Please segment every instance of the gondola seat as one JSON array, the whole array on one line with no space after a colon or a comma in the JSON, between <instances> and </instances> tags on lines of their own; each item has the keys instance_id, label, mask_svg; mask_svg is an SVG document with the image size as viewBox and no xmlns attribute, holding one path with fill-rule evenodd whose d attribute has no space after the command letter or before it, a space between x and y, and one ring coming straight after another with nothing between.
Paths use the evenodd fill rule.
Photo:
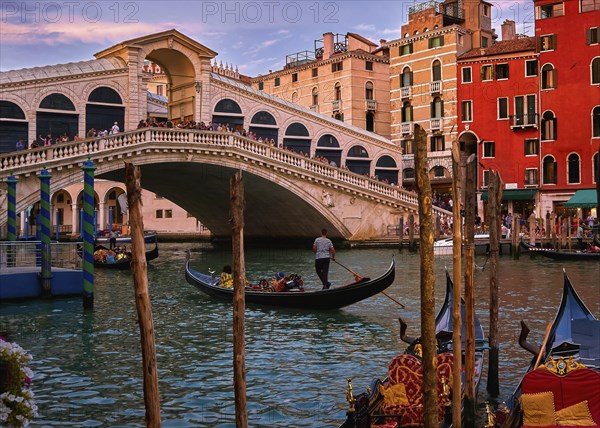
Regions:
<instances>
[{"instance_id":1,"label":"gondola seat","mask_svg":"<svg viewBox=\"0 0 600 428\"><path fill-rule=\"evenodd\" d=\"M381 410L387 415L401 415L402 427L423 426L423 371L422 362L418 357L408 354L400 354L393 359L389 366L388 375L388 384L383 393L385 398ZM438 393L439 413L440 421L443 417L445 410L442 404L442 398L444 387L441 380L444 376L449 384L452 370L452 354L447 352L437 355L438 373ZM388 422L393 422L392 418L388 418ZM387 398L391 395L391 399Z\"/></svg>"},{"instance_id":2,"label":"gondola seat","mask_svg":"<svg viewBox=\"0 0 600 428\"><path fill-rule=\"evenodd\" d=\"M563 427L568 426L589 427L600 427L600 373L585 367L577 368L563 375L560 375L545 367L541 367L527 374L524 378L522 384L523 427Z\"/></svg>"}]
</instances>

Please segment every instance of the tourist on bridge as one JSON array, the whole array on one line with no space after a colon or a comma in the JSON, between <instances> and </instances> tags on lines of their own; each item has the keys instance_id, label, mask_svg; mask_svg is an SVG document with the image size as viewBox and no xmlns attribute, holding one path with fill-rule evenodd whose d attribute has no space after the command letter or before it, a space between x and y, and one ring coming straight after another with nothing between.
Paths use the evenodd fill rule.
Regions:
<instances>
[{"instance_id":1,"label":"tourist on bridge","mask_svg":"<svg viewBox=\"0 0 600 428\"><path fill-rule=\"evenodd\" d=\"M323 290L330 289L331 284L328 280L328 274L330 262L331 259L335 260L335 250L332 241L327 236L327 229L323 228L321 231L321 236L316 238L313 245L313 252L315 252L315 267L317 274L323 285Z\"/></svg>"}]
</instances>

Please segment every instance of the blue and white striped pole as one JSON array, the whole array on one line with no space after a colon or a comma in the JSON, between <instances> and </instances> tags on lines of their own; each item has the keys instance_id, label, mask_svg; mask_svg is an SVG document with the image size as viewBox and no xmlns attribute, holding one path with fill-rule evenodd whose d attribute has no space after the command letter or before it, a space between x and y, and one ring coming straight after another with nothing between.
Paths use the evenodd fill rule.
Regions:
<instances>
[{"instance_id":1,"label":"blue and white striped pole","mask_svg":"<svg viewBox=\"0 0 600 428\"><path fill-rule=\"evenodd\" d=\"M83 305L84 309L93 309L94 277L94 262L93 258L94 250L94 209L95 205L94 190L94 172L96 168L92 161L88 160L83 164L82 169L84 173L83 217L83 240L84 244L83 261Z\"/></svg>"},{"instance_id":2,"label":"blue and white striped pole","mask_svg":"<svg viewBox=\"0 0 600 428\"><path fill-rule=\"evenodd\" d=\"M41 182L40 191L40 203L41 211L39 216L41 248L41 270L40 279L42 286L42 294L47 297L51 295L52 278L51 265L51 225L50 202L50 182L51 174L44 168L40 173L39 178Z\"/></svg>"}]
</instances>

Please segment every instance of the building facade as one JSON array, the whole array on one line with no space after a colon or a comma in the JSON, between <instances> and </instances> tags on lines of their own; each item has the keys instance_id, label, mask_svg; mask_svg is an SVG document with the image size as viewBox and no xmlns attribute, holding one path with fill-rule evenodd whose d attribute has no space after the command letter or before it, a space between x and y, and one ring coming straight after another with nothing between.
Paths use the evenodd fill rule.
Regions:
<instances>
[{"instance_id":1,"label":"building facade","mask_svg":"<svg viewBox=\"0 0 600 428\"><path fill-rule=\"evenodd\" d=\"M539 197L540 151L539 139L538 88L539 66L534 37L523 37L516 34L514 21L506 20L502 26L502 40L486 48L475 48L461 55L458 60L458 94L459 110L458 130L463 152L476 152L478 157L478 189L481 193L483 202L487 199L487 188L491 171L498 171L504 184L503 207L505 211L527 216L532 212ZM479 212L485 213L481 204Z\"/></svg>"},{"instance_id":2,"label":"building facade","mask_svg":"<svg viewBox=\"0 0 600 428\"><path fill-rule=\"evenodd\" d=\"M553 211L560 213L563 209L563 204L579 189L593 189L597 180L598 153L600 141L600 2L593 0L559 1L552 0L535 0L535 33L540 66L539 93L541 177L541 212Z\"/></svg>"},{"instance_id":3,"label":"building facade","mask_svg":"<svg viewBox=\"0 0 600 428\"><path fill-rule=\"evenodd\" d=\"M283 69L250 79L252 86L260 90L356 127L376 133L386 138L390 138L390 102L389 59L378 45L355 33L335 34L328 32L323 35L323 39L315 41L315 50L300 52L288 55Z\"/></svg>"},{"instance_id":4,"label":"building facade","mask_svg":"<svg viewBox=\"0 0 600 428\"><path fill-rule=\"evenodd\" d=\"M495 38L491 25L492 5L484 1L464 0L440 2L428 1L409 8L408 23L402 26L402 37L386 43L390 57L391 101L391 138L394 143L402 147L404 156L403 168L403 183L408 188L414 188L415 182L414 159L415 148L413 136L415 123L428 132L428 165L433 190L442 193L450 191L452 178L451 145L458 135L457 122L458 111L457 96L457 57L472 48L491 45Z\"/></svg>"}]
</instances>

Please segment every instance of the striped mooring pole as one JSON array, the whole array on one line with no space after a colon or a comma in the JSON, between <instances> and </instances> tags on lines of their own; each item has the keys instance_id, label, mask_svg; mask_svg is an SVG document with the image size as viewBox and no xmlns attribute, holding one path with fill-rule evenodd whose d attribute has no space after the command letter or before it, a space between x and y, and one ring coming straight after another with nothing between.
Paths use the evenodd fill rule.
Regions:
<instances>
[{"instance_id":1,"label":"striped mooring pole","mask_svg":"<svg viewBox=\"0 0 600 428\"><path fill-rule=\"evenodd\" d=\"M8 193L7 198L8 203L7 234L7 240L13 242L17 240L16 229L16 185L18 181L15 177L11 175L7 179L8 188L7 189ZM7 267L14 267L16 263L15 247L11 245L7 249Z\"/></svg>"},{"instance_id":2,"label":"striped mooring pole","mask_svg":"<svg viewBox=\"0 0 600 428\"><path fill-rule=\"evenodd\" d=\"M88 160L83 164L82 169L84 173L83 217L83 241L84 245L83 260L83 305L84 309L93 309L94 275L94 262L93 258L94 250L94 218L95 208L94 185L94 171L97 169L92 161Z\"/></svg>"},{"instance_id":3,"label":"striped mooring pole","mask_svg":"<svg viewBox=\"0 0 600 428\"><path fill-rule=\"evenodd\" d=\"M50 182L51 174L44 168L39 175L40 183L40 202L41 210L39 218L40 227L41 255L41 270L40 279L42 287L42 293L45 298L51 296L52 277L51 266L52 262L51 255L51 247L50 243L51 237L51 224L50 201Z\"/></svg>"}]
</instances>

